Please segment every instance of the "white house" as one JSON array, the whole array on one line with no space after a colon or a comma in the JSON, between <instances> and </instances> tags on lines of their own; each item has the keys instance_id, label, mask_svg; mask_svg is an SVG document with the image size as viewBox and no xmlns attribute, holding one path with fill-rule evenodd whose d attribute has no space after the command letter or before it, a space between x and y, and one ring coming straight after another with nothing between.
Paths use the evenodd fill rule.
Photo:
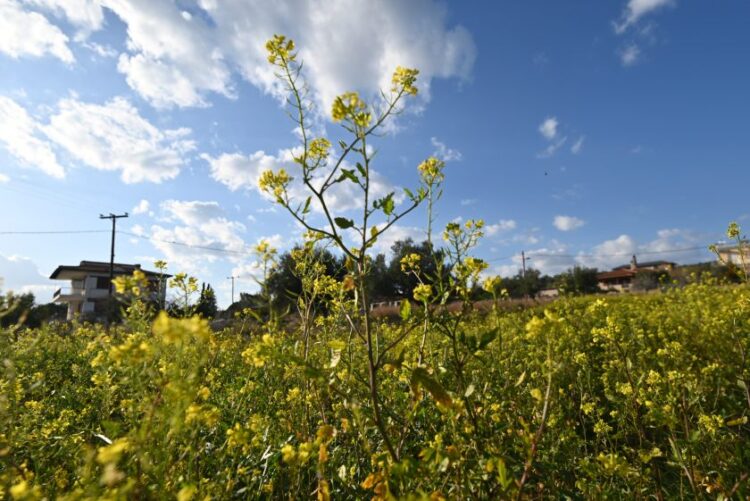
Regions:
<instances>
[{"instance_id":1,"label":"white house","mask_svg":"<svg viewBox=\"0 0 750 501\"><path fill-rule=\"evenodd\" d=\"M109 296L110 280L110 266L109 262L81 261L79 265L62 265L57 267L51 275L49 279L58 280L70 280L70 286L58 288L53 295L53 303L68 303L67 319L71 320L77 315L93 319L102 318L106 312L107 301ZM115 263L113 269L113 276L131 275L137 269L143 272L150 283L155 294L163 299L166 291L166 280L170 275L141 269L140 264L129 264ZM161 290L158 289L161 281Z\"/></svg>"},{"instance_id":2,"label":"white house","mask_svg":"<svg viewBox=\"0 0 750 501\"><path fill-rule=\"evenodd\" d=\"M742 270L743 266L746 273L750 272L750 246L747 241L743 241L741 246L735 243L731 244L721 244L716 246L716 251L719 263L726 265L733 265Z\"/></svg>"}]
</instances>

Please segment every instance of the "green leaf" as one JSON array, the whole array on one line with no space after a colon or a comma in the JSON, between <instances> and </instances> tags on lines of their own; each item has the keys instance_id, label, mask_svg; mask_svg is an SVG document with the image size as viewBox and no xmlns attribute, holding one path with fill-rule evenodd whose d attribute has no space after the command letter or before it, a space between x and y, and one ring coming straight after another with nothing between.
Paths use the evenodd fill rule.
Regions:
<instances>
[{"instance_id":1,"label":"green leaf","mask_svg":"<svg viewBox=\"0 0 750 501\"><path fill-rule=\"evenodd\" d=\"M520 386L524 381L526 377L527 373L525 370L520 376L517 381L516 380L515 387L516 387Z\"/></svg>"},{"instance_id":2,"label":"green leaf","mask_svg":"<svg viewBox=\"0 0 750 501\"><path fill-rule=\"evenodd\" d=\"M498 329L492 329L494 330L484 332L481 336L479 341L478 348L480 350L482 350L488 346L492 341L496 339L498 335Z\"/></svg>"},{"instance_id":3,"label":"green leaf","mask_svg":"<svg viewBox=\"0 0 750 501\"><path fill-rule=\"evenodd\" d=\"M356 167L362 177L365 178L367 177L366 171L362 165L360 164L362 163L357 162L356 165Z\"/></svg>"},{"instance_id":4,"label":"green leaf","mask_svg":"<svg viewBox=\"0 0 750 501\"><path fill-rule=\"evenodd\" d=\"M354 226L354 222L350 219L341 217L336 217L334 220L337 226L341 228L342 229L346 229L350 228Z\"/></svg>"},{"instance_id":5,"label":"green leaf","mask_svg":"<svg viewBox=\"0 0 750 501\"><path fill-rule=\"evenodd\" d=\"M412 387L416 387L421 386L428 391L437 402L445 406L452 406L452 400L449 394L440 383L430 376L426 369L419 367L415 367L412 371L411 381Z\"/></svg>"},{"instance_id":6,"label":"green leaf","mask_svg":"<svg viewBox=\"0 0 750 501\"><path fill-rule=\"evenodd\" d=\"M404 188L404 191L408 198L413 201L415 200L415 197L412 191L407 188Z\"/></svg>"},{"instance_id":7,"label":"green leaf","mask_svg":"<svg viewBox=\"0 0 750 501\"><path fill-rule=\"evenodd\" d=\"M395 208L395 203L393 199L393 192L391 192L385 197L384 197L382 205L382 209L386 216L390 216L393 212Z\"/></svg>"},{"instance_id":8,"label":"green leaf","mask_svg":"<svg viewBox=\"0 0 750 501\"><path fill-rule=\"evenodd\" d=\"M348 179L353 182L359 184L359 180L354 173L354 171L349 169L341 169L341 174L337 180L337 182L340 182L346 179Z\"/></svg>"},{"instance_id":9,"label":"green leaf","mask_svg":"<svg viewBox=\"0 0 750 501\"><path fill-rule=\"evenodd\" d=\"M310 210L311 196L308 196L305 202L305 204L302 210L302 213L305 214L309 213Z\"/></svg>"},{"instance_id":10,"label":"green leaf","mask_svg":"<svg viewBox=\"0 0 750 501\"><path fill-rule=\"evenodd\" d=\"M409 319L411 315L412 312L411 305L410 301L406 300L404 300L401 305L400 310L400 314L401 318L405 321Z\"/></svg>"}]
</instances>

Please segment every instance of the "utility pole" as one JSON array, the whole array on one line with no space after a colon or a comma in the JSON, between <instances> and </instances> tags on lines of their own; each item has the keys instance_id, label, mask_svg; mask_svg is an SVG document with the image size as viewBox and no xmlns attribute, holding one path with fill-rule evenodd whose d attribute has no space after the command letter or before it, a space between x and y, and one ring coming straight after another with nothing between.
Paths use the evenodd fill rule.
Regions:
<instances>
[{"instance_id":1,"label":"utility pole","mask_svg":"<svg viewBox=\"0 0 750 501\"><path fill-rule=\"evenodd\" d=\"M524 295L527 299L529 296L527 288L529 286L527 285L525 280L526 276L526 261L530 260L532 258L526 256L524 251L521 252L522 262L522 266L523 288L525 293Z\"/></svg>"},{"instance_id":2,"label":"utility pole","mask_svg":"<svg viewBox=\"0 0 750 501\"><path fill-rule=\"evenodd\" d=\"M118 215L111 213L107 215L100 214L100 219L111 219L112 224L111 243L111 253L110 257L109 278L109 289L108 296L111 298L113 290L114 267L115 247L116 223L117 219L122 218L128 218L128 212Z\"/></svg>"},{"instance_id":3,"label":"utility pole","mask_svg":"<svg viewBox=\"0 0 750 501\"><path fill-rule=\"evenodd\" d=\"M235 283L235 279L238 278L234 276L230 276L226 278L229 279L231 279L231 304L234 304L234 299Z\"/></svg>"}]
</instances>

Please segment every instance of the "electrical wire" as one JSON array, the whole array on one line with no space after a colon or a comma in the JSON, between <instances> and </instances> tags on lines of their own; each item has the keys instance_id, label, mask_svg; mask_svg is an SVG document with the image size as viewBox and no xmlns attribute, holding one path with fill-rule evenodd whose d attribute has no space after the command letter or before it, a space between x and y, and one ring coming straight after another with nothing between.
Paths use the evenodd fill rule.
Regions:
<instances>
[{"instance_id":1,"label":"electrical wire","mask_svg":"<svg viewBox=\"0 0 750 501\"><path fill-rule=\"evenodd\" d=\"M110 230L50 230L48 231L0 231L0 235L38 235L61 234L75 234L98 233L110 233Z\"/></svg>"}]
</instances>

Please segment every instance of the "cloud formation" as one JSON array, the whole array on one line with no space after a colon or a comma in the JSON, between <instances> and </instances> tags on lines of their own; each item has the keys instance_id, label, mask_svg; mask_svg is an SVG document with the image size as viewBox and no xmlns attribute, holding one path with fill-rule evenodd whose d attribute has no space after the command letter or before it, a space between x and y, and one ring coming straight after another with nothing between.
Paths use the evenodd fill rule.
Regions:
<instances>
[{"instance_id":1,"label":"cloud formation","mask_svg":"<svg viewBox=\"0 0 750 501\"><path fill-rule=\"evenodd\" d=\"M623 11L619 22L614 22L614 28L616 33L621 34L628 30L632 26L638 22L644 16L666 6L674 5L675 0L629 0Z\"/></svg>"},{"instance_id":2,"label":"cloud formation","mask_svg":"<svg viewBox=\"0 0 750 501\"><path fill-rule=\"evenodd\" d=\"M68 45L69 39L61 29L49 22L47 18L40 13L26 10L18 0L0 0L0 52L4 53L13 58L28 57L41 57L49 54L68 64L75 62L75 58Z\"/></svg>"},{"instance_id":3,"label":"cloud formation","mask_svg":"<svg viewBox=\"0 0 750 501\"><path fill-rule=\"evenodd\" d=\"M294 153L293 149L283 149L275 155L268 155L263 150L247 155L239 153L226 153L215 157L205 154L200 157L209 163L212 178L228 187L232 191L243 189L256 191L269 200L274 199L258 189L258 180L264 170L277 170L283 167L295 178L289 187L290 199L303 202L310 194L308 189L302 184L299 167L293 160ZM329 208L336 212L343 212L362 207L361 189L352 182L345 181L334 185L326 191L324 198ZM382 197L391 192L396 192L394 199L398 204L403 198L403 194L376 170L370 170L370 196L372 200ZM319 187L325 174L322 170L312 182L313 186ZM310 208L320 213L323 208L314 200ZM353 165L343 162L341 168L354 169Z\"/></svg>"},{"instance_id":4,"label":"cloud formation","mask_svg":"<svg viewBox=\"0 0 750 501\"><path fill-rule=\"evenodd\" d=\"M540 133L544 138L548 140L552 140L557 137L559 122L556 117L548 117L541 123L538 129Z\"/></svg>"},{"instance_id":5,"label":"cloud formation","mask_svg":"<svg viewBox=\"0 0 750 501\"><path fill-rule=\"evenodd\" d=\"M42 128L50 140L67 151L72 157L97 170L120 171L122 180L126 183L136 183L146 181L158 183L176 177L186 162L186 154L195 148L195 143L188 138L191 131L185 128L161 130L142 117L136 108L126 99L117 97L102 105L82 102L72 98L60 100L56 113L50 117L49 124Z\"/></svg>"},{"instance_id":6,"label":"cloud formation","mask_svg":"<svg viewBox=\"0 0 750 501\"><path fill-rule=\"evenodd\" d=\"M242 223L228 219L217 201L192 201L166 200L159 205L165 222L174 225L160 224L152 225L150 238L152 243L164 256L172 270L186 271L192 273L205 273L209 264L221 259L237 262L249 254L249 249L241 235L247 230Z\"/></svg>"},{"instance_id":7,"label":"cloud formation","mask_svg":"<svg viewBox=\"0 0 750 501\"><path fill-rule=\"evenodd\" d=\"M20 161L21 165L38 168L46 174L56 178L64 178L65 170L60 164L55 153L48 142L44 138L39 125L33 117L20 105L6 96L0 96L0 141L8 152Z\"/></svg>"},{"instance_id":8,"label":"cloud formation","mask_svg":"<svg viewBox=\"0 0 750 501\"><path fill-rule=\"evenodd\" d=\"M431 140L432 145L436 148L433 154L435 157L440 159L446 162L458 161L462 160L462 154L460 151L447 147L447 145L439 140L435 137L432 137Z\"/></svg>"},{"instance_id":9,"label":"cloud formation","mask_svg":"<svg viewBox=\"0 0 750 501\"><path fill-rule=\"evenodd\" d=\"M369 97L377 96L380 89L389 89L392 71L399 65L419 68L422 102L429 101L431 81L437 78L469 79L477 50L469 33L463 26L449 26L447 6L435 0L363 2L356 0L341 0L332 6L319 1L293 0L286 2L269 2L261 0L200 0L185 4L147 0L26 0L23 4L16 0L0 0L0 50L16 57L26 55L39 56L49 53L68 63L75 61L66 35L43 15L30 9L38 9L66 19L79 29L75 39L84 42L88 34L102 28L105 8L118 17L127 29L126 51L120 55L117 66L131 88L157 108L208 106L212 94L233 98L236 94L234 80L237 75L268 93L279 95L280 87L266 59L265 42L275 34L282 33L296 40L314 93L312 97L322 111L327 112L335 96L349 90L359 90Z\"/></svg>"},{"instance_id":10,"label":"cloud formation","mask_svg":"<svg viewBox=\"0 0 750 501\"><path fill-rule=\"evenodd\" d=\"M556 228L561 231L565 232L574 230L579 228L583 226L585 222L577 217L561 215L558 215L554 217L553 223Z\"/></svg>"}]
</instances>

